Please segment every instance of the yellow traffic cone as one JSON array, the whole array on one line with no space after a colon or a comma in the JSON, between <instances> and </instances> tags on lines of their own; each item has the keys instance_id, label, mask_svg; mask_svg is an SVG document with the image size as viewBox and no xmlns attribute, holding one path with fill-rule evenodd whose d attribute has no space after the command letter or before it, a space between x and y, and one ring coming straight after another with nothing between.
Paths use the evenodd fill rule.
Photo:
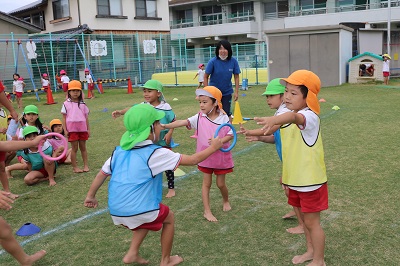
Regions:
<instances>
[{"instance_id":1,"label":"yellow traffic cone","mask_svg":"<svg viewBox=\"0 0 400 266\"><path fill-rule=\"evenodd\" d=\"M234 114L233 121L232 119L232 124L242 124L246 122L247 121L244 121L241 113L240 106L238 101L235 102Z\"/></svg>"}]
</instances>

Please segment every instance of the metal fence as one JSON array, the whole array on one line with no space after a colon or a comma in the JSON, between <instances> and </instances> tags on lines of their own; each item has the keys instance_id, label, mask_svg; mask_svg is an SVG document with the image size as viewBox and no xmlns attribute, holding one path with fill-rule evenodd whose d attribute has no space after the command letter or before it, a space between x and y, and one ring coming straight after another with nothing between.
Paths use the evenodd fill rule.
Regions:
<instances>
[{"instance_id":1,"label":"metal fence","mask_svg":"<svg viewBox=\"0 0 400 266\"><path fill-rule=\"evenodd\" d=\"M0 70L0 79L4 81L6 86L12 87L12 75L17 72L24 78L28 88L41 88L40 77L42 73L48 73L52 84L56 84L56 76L63 68L71 79L84 79L83 74L85 68L89 66L95 79L124 79L130 77L134 83L141 84L150 79L153 73L174 72L193 70L197 69L198 64L205 63L214 56L215 46L200 48L187 48L185 36L174 36L170 34L153 34L147 33L125 34L81 34L77 35L67 34L58 35L49 33L50 34L20 35L15 34L5 35L0 35ZM266 43L259 44L232 44L233 56L237 58L242 69L267 67ZM111 82L103 86L120 86L125 84Z\"/></svg>"}]
</instances>

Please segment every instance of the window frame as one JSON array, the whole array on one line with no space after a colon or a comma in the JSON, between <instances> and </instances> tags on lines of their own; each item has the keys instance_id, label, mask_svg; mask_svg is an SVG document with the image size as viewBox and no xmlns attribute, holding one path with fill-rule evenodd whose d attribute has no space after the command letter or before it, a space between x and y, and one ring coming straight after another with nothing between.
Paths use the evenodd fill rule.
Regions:
<instances>
[{"instance_id":1,"label":"window frame","mask_svg":"<svg viewBox=\"0 0 400 266\"><path fill-rule=\"evenodd\" d=\"M96 5L97 9L97 13L96 18L118 18L127 19L128 17L123 15L123 8L122 1L120 0L118 0L120 9L120 14L112 14L111 5L115 5L115 3L112 3L110 2L114 0L106 0L108 4L106 5L108 6L102 5L100 6L103 7L107 7L108 11L108 14L100 14L99 3L100 0L97 0L97 4Z\"/></svg>"},{"instance_id":2,"label":"window frame","mask_svg":"<svg viewBox=\"0 0 400 266\"><path fill-rule=\"evenodd\" d=\"M135 15L134 19L138 19L155 20L162 20L162 19L158 17L157 2L157 0L135 0ZM153 16L149 16L148 5L151 1L152 2L154 3L155 11L154 9L155 15ZM138 10L141 11L145 10L144 11L145 15L140 14L140 15L137 14L142 12L138 12ZM144 4L144 8L140 7L139 9L139 4Z\"/></svg>"},{"instance_id":3,"label":"window frame","mask_svg":"<svg viewBox=\"0 0 400 266\"><path fill-rule=\"evenodd\" d=\"M69 0L54 0L52 1L53 15L53 21L63 21L71 18L70 15L70 5ZM59 18L57 15L57 9L55 8L58 3L60 6L59 5L61 12L65 11L61 8L62 6L62 4L64 1L67 2L68 10L68 14L63 14L63 12Z\"/></svg>"}]
</instances>

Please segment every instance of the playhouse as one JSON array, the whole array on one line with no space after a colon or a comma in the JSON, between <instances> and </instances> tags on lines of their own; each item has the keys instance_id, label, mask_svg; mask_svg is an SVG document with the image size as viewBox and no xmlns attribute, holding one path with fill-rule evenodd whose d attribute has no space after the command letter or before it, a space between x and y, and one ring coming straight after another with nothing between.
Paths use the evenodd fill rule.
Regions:
<instances>
[{"instance_id":1,"label":"playhouse","mask_svg":"<svg viewBox=\"0 0 400 266\"><path fill-rule=\"evenodd\" d=\"M383 62L382 56L369 52L365 52L358 55L348 60L349 64L349 83L363 83L371 81L377 81L375 80L383 81L382 68Z\"/></svg>"}]
</instances>

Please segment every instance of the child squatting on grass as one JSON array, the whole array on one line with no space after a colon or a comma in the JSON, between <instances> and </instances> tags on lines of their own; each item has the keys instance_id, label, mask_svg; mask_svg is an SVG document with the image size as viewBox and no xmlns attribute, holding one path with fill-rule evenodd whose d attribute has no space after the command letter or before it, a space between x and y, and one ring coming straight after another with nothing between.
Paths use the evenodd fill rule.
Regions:
<instances>
[{"instance_id":1,"label":"child squatting on grass","mask_svg":"<svg viewBox=\"0 0 400 266\"><path fill-rule=\"evenodd\" d=\"M165 115L160 121L161 124L167 124L172 122L176 120L175 112L174 114L171 106L167 103L163 94L163 87L162 83L156 80L152 79L147 81L142 87L144 100L143 104L150 104L156 109L164 112ZM172 139L173 129L164 129L159 133L161 134L157 143L155 144L162 146L166 148L171 149L171 143ZM176 195L174 183L175 176L173 171L167 170L165 173L167 177L168 185L168 192L165 197L169 198L173 197ZM125 108L125 109L112 112L112 117L115 118L125 114L129 109L130 107Z\"/></svg>"},{"instance_id":2,"label":"child squatting on grass","mask_svg":"<svg viewBox=\"0 0 400 266\"><path fill-rule=\"evenodd\" d=\"M286 86L284 97L286 107L294 112L287 112L278 116L255 118L257 122L267 134L275 126L289 124L280 129L282 144L282 184L289 187L289 194L288 203L300 212L304 222L304 230L306 238L307 249L305 253L301 255L293 256L292 264L300 264L312 260L308 266L325 266L324 256L325 242L325 235L320 222L320 212L328 208L328 194L326 170L324 160L324 153L320 129L320 108L317 96L321 87L321 83L319 77L311 71L305 70L297 70L285 79L281 79L281 84Z\"/></svg>"},{"instance_id":3,"label":"child squatting on grass","mask_svg":"<svg viewBox=\"0 0 400 266\"><path fill-rule=\"evenodd\" d=\"M266 95L266 99L268 106L272 109L276 109L274 116L280 115L291 111L285 106L284 98L285 86L280 83L280 78L277 78L270 81L265 91L262 95ZM262 141L262 142L275 144L278 155L282 162L282 149L280 131L280 125L275 125L266 137L264 134L266 132L259 129L251 130L247 130L240 124L240 131L237 132L240 134L244 134L246 140L250 142L255 141ZM290 218L296 215L298 219L299 224L295 227L286 229L287 232L294 234L300 234L304 233L303 222L302 222L300 214L294 210L281 217L284 219ZM282 186L285 192L285 194L288 198L289 191L287 186ZM280 178L280 182L282 185L282 178Z\"/></svg>"},{"instance_id":4,"label":"child squatting on grass","mask_svg":"<svg viewBox=\"0 0 400 266\"><path fill-rule=\"evenodd\" d=\"M200 111L196 114L186 120L179 120L162 126L169 129L186 126L189 129L195 129L197 133L197 152L201 151L210 146L209 142L219 125L229 122L229 118L222 108L221 100L222 94L220 90L213 86L207 86L202 89L196 89L196 95L198 98L200 106ZM231 210L225 178L227 173L233 172L234 163L231 152L226 152L218 151L203 162L198 164L198 169L203 173L202 196L204 211L203 215L208 221L213 222L218 221L211 211L209 195L212 182L212 178L213 172L216 176L216 183L221 193L223 200L223 211L227 211ZM227 127L223 127L219 132L219 136L224 144L225 149L229 147L229 141L233 138L231 130Z\"/></svg>"},{"instance_id":5,"label":"child squatting on grass","mask_svg":"<svg viewBox=\"0 0 400 266\"><path fill-rule=\"evenodd\" d=\"M160 265L165 266L176 265L182 262L183 258L179 256L171 256L174 233L174 215L168 206L161 204L162 194L162 173L167 170L174 170L180 165L195 165L204 160L222 147L222 142L218 137L212 139L209 147L192 155L179 154L155 144L158 140L162 129L159 120L165 116L165 112L157 110L149 104L138 104L129 109L124 116L124 124L127 130L123 135L120 141L120 146L116 147L111 157L106 161L94 180L84 202L85 207L94 208L99 205L95 195L108 176L111 176L108 188L108 206L115 225L122 225L133 231L130 247L123 259L124 264L132 263L147 264L146 260L139 255L139 247L149 231L157 231L162 229L161 238L161 250L162 254Z\"/></svg>"}]
</instances>

